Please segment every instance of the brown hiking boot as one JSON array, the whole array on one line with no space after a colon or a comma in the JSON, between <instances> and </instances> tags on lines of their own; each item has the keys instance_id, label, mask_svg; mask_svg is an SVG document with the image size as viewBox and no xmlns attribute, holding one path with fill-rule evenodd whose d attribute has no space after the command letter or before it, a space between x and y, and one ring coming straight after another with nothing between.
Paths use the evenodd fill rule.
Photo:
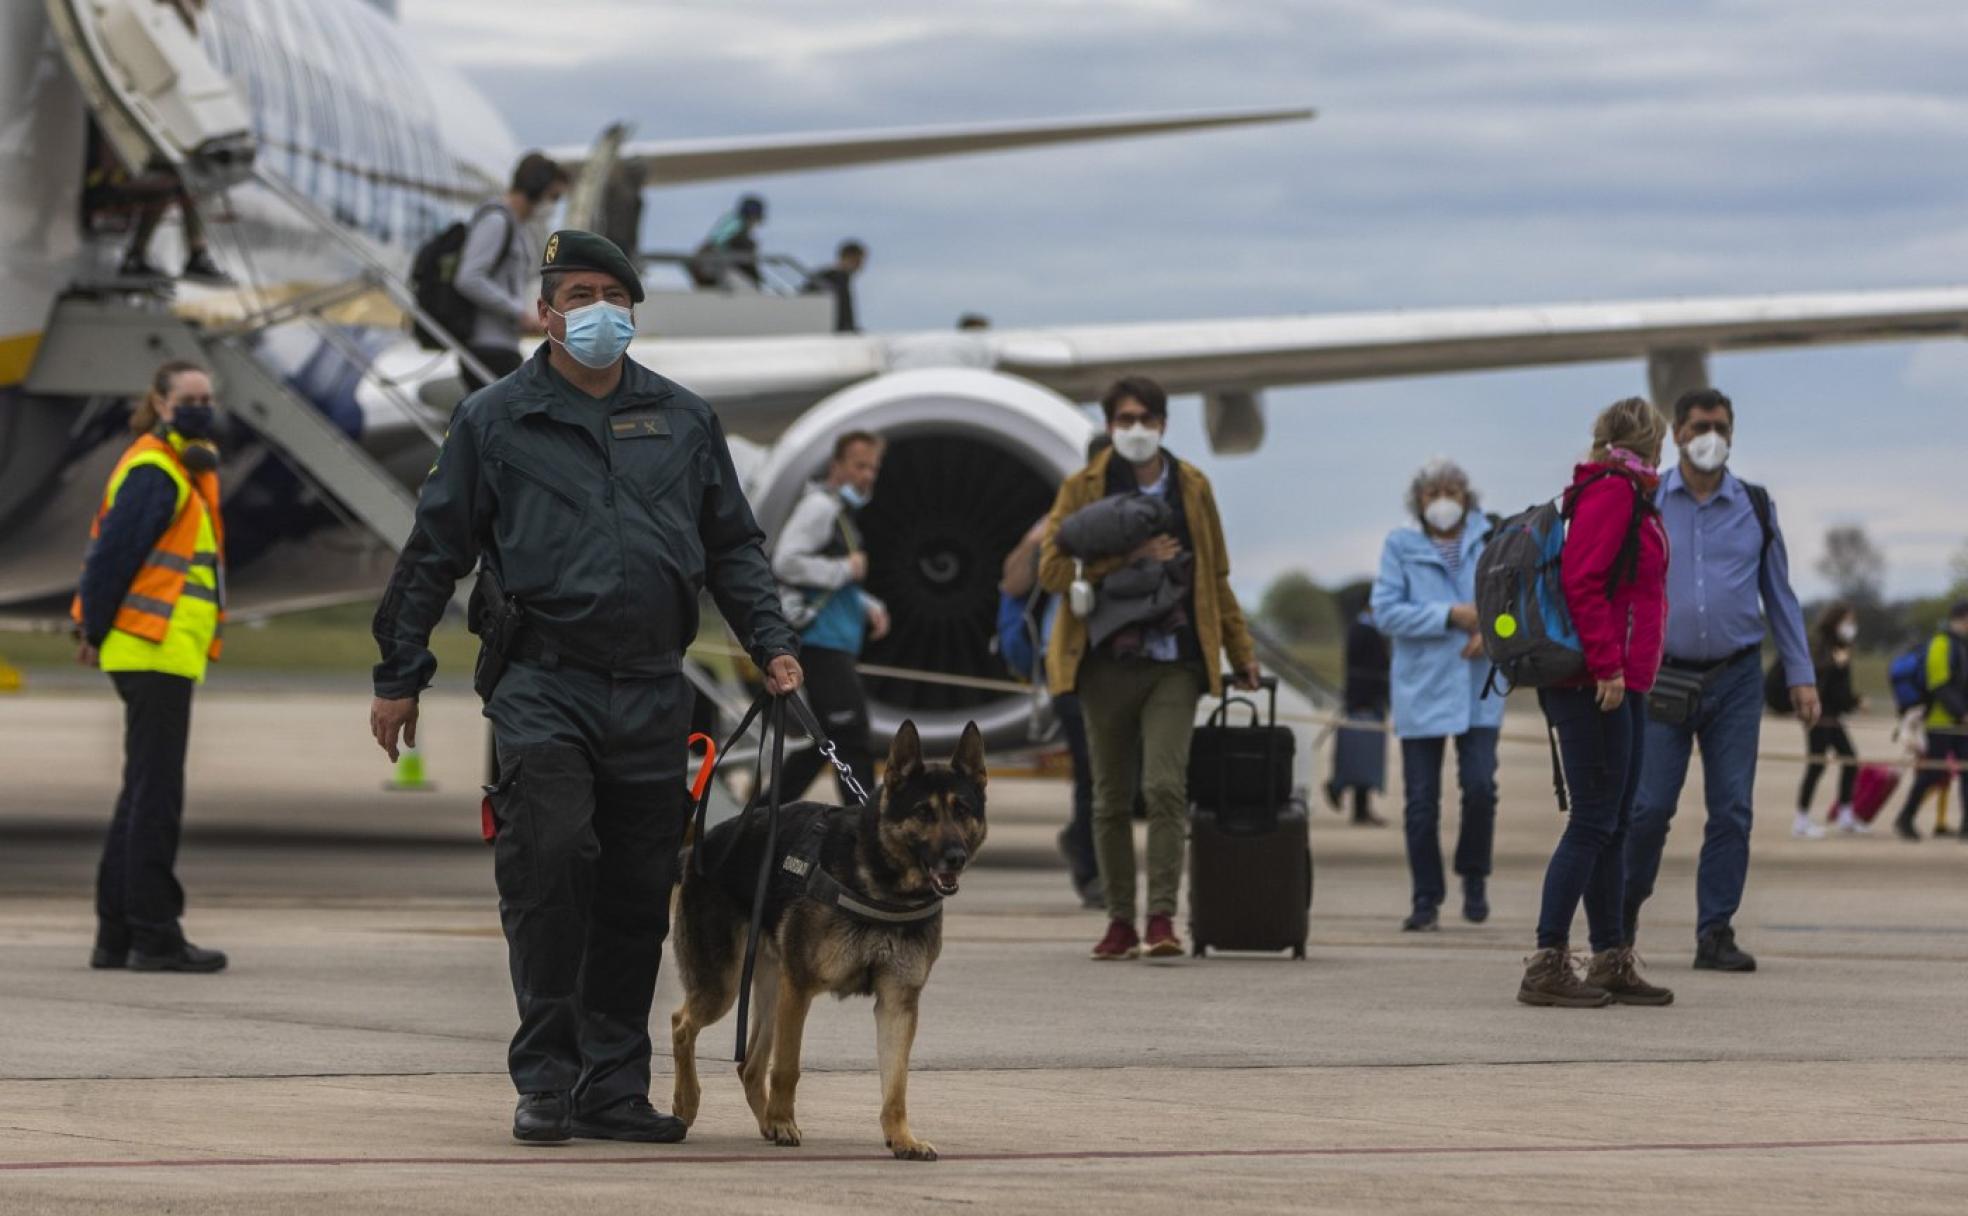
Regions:
<instances>
[{"instance_id":1,"label":"brown hiking boot","mask_svg":"<svg viewBox=\"0 0 1968 1216\"><path fill-rule=\"evenodd\" d=\"M1603 988L1591 986L1581 981L1574 968L1573 959L1564 947L1539 950L1526 960L1527 967L1516 998L1521 1003L1537 1006L1576 1008L1603 1007L1612 1001L1612 995Z\"/></svg>"},{"instance_id":2,"label":"brown hiking boot","mask_svg":"<svg viewBox=\"0 0 1968 1216\"><path fill-rule=\"evenodd\" d=\"M1638 970L1640 960L1631 945L1595 953L1591 958L1585 979L1587 985L1607 990L1615 1003L1646 1006L1663 1006L1671 1004L1674 998L1673 991L1649 983L1640 977Z\"/></svg>"}]
</instances>

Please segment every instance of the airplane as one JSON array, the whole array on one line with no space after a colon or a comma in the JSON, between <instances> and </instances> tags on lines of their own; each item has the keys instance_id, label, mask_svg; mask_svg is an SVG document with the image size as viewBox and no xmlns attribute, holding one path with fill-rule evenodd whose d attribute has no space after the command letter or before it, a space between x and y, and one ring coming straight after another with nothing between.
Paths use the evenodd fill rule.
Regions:
<instances>
[{"instance_id":1,"label":"airplane","mask_svg":"<svg viewBox=\"0 0 1968 1216\"><path fill-rule=\"evenodd\" d=\"M160 0L23 0L0 7L0 91L17 106L0 147L0 486L0 620L57 628L101 482L125 442L126 402L164 350L206 351L251 434L227 458L229 611L245 617L375 596L408 529L408 505L462 390L458 351L419 348L403 329L402 271L421 241L501 189L521 149L492 104L394 20L394 0L209 0L190 29ZM1085 408L1116 375L1136 371L1203 400L1205 431L1216 453L1251 452L1264 440L1263 390L1278 386L1589 361L1643 360L1656 402L1705 383L1708 353L1963 335L1968 329L1968 288L1931 289L858 335L787 324L814 300L652 290L631 355L705 396L724 419L762 527L776 528L845 428L883 433L891 449L862 529L876 558L869 585L894 608L895 631L864 656L874 665L955 676L954 684L870 678L876 731L912 715L939 747L974 716L995 744L1025 741L1031 698L975 683L1005 675L991 648L998 563L1082 460L1093 427ZM623 174L640 189L1306 119L1309 108L1275 109L737 138L636 141L614 126L586 147L549 150L577 174L562 222L597 228L607 183ZM174 176L188 189L234 287L131 287L112 272L123 241L113 215L85 209L84 178L110 158Z\"/></svg>"}]
</instances>

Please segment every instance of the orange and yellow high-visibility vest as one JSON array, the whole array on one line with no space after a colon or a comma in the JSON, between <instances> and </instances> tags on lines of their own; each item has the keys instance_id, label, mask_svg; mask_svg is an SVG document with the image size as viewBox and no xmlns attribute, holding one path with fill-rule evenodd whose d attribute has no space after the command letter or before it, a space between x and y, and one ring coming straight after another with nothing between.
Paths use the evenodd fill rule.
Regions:
<instances>
[{"instance_id":1,"label":"orange and yellow high-visibility vest","mask_svg":"<svg viewBox=\"0 0 1968 1216\"><path fill-rule=\"evenodd\" d=\"M91 542L99 537L102 523L131 470L148 464L170 475L177 492L175 515L132 580L117 611L111 632L100 648L100 667L106 671L156 671L202 681L208 661L218 659L222 648L224 560L217 473L192 473L184 464L174 441L144 434L127 449L112 472L91 529ZM71 616L80 625L82 609L79 593L71 606Z\"/></svg>"}]
</instances>

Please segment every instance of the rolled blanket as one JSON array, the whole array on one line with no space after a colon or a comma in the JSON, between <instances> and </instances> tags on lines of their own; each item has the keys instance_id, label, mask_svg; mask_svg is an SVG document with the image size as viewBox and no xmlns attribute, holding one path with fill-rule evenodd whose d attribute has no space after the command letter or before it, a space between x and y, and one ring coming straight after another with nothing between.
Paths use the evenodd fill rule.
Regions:
<instances>
[{"instance_id":1,"label":"rolled blanket","mask_svg":"<svg viewBox=\"0 0 1968 1216\"><path fill-rule=\"evenodd\" d=\"M1067 516L1060 524L1057 543L1070 556L1083 560L1127 555L1151 538L1171 530L1174 526L1174 511L1162 497L1144 494L1122 494L1103 498Z\"/></svg>"}]
</instances>

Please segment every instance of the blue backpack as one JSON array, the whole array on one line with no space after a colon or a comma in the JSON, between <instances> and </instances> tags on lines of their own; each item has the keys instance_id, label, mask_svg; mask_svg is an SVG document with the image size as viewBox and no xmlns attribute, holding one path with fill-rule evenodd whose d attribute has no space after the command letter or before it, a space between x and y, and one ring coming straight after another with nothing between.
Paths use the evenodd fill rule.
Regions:
<instances>
[{"instance_id":1,"label":"blue backpack","mask_svg":"<svg viewBox=\"0 0 1968 1216\"><path fill-rule=\"evenodd\" d=\"M1901 713L1926 705L1929 700L1925 670L1928 644L1924 642L1916 645L1892 660L1888 668L1888 675L1896 708Z\"/></svg>"},{"instance_id":2,"label":"blue backpack","mask_svg":"<svg viewBox=\"0 0 1968 1216\"><path fill-rule=\"evenodd\" d=\"M1570 488L1561 496L1502 521L1492 532L1477 564L1476 605L1485 652L1493 667L1484 693L1506 693L1516 687L1543 688L1571 683L1585 671L1581 641L1566 605L1562 584L1562 556L1567 527L1581 492L1596 481L1619 474L1606 472ZM1651 498L1635 486L1635 501L1628 532L1607 587L1609 599L1620 583L1637 575L1642 520L1655 511Z\"/></svg>"}]
</instances>

